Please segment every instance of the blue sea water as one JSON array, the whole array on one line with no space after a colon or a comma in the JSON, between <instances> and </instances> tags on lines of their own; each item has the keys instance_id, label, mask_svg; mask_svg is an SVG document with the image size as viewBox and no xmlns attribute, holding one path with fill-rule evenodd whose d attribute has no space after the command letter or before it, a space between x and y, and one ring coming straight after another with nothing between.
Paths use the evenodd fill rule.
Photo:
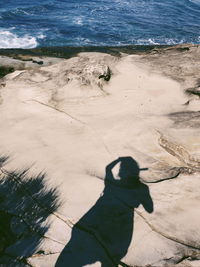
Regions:
<instances>
[{"instance_id":1,"label":"blue sea water","mask_svg":"<svg viewBox=\"0 0 200 267\"><path fill-rule=\"evenodd\" d=\"M195 43L200 43L200 0L30 0L0 0L0 48L31 48L39 46L98 46L141 45L164 44Z\"/></svg>"}]
</instances>

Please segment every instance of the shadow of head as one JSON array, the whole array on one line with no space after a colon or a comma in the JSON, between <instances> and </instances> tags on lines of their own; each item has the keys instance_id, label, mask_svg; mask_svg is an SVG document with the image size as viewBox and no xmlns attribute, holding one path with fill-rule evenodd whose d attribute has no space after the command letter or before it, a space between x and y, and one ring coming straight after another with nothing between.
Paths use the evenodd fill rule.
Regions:
<instances>
[{"instance_id":1,"label":"shadow of head","mask_svg":"<svg viewBox=\"0 0 200 267\"><path fill-rule=\"evenodd\" d=\"M139 178L139 174L141 170L148 170L146 169L148 168L143 169L140 169L139 165L138 164L133 158L129 156L130 157L120 157L116 160L109 164L106 168L106 180L111 182L122 187L126 187L131 188L136 186L140 183Z\"/></svg>"},{"instance_id":2,"label":"shadow of head","mask_svg":"<svg viewBox=\"0 0 200 267\"><path fill-rule=\"evenodd\" d=\"M139 178L140 171L147 170L147 168L140 168L137 162L131 157L120 157L106 166L106 171L105 184L104 195L116 194L118 198L128 206L133 208L137 208L141 203L145 210L150 213L153 212L153 202L150 195L148 186L140 181L140 176Z\"/></svg>"},{"instance_id":3,"label":"shadow of head","mask_svg":"<svg viewBox=\"0 0 200 267\"><path fill-rule=\"evenodd\" d=\"M124 181L130 180L130 182L134 182L139 180L139 173L140 171L139 166L135 160L131 157L122 157L124 158L120 158L120 165L119 172L119 176L121 180L121 181L126 182Z\"/></svg>"}]
</instances>

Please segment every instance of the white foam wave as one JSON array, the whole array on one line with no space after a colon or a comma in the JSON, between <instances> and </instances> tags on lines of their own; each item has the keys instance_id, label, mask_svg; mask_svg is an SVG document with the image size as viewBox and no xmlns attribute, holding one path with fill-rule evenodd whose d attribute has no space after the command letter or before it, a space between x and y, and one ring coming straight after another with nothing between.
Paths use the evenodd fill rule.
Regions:
<instances>
[{"instance_id":1,"label":"white foam wave","mask_svg":"<svg viewBox=\"0 0 200 267\"><path fill-rule=\"evenodd\" d=\"M200 4L200 0L189 0L189 1L199 5Z\"/></svg>"},{"instance_id":2,"label":"white foam wave","mask_svg":"<svg viewBox=\"0 0 200 267\"><path fill-rule=\"evenodd\" d=\"M45 39L46 37L47 36L43 34L43 33L40 34L36 37L39 39Z\"/></svg>"},{"instance_id":3,"label":"white foam wave","mask_svg":"<svg viewBox=\"0 0 200 267\"><path fill-rule=\"evenodd\" d=\"M0 48L35 48L37 45L38 44L36 38L26 34L27 35L25 35L21 37L7 30L0 30Z\"/></svg>"},{"instance_id":4,"label":"white foam wave","mask_svg":"<svg viewBox=\"0 0 200 267\"><path fill-rule=\"evenodd\" d=\"M172 45L181 44L187 41L185 40L178 40L170 38L157 39L159 40L152 38L148 38L150 39L143 39L133 40L132 44L133 43L139 45Z\"/></svg>"},{"instance_id":5,"label":"white foam wave","mask_svg":"<svg viewBox=\"0 0 200 267\"><path fill-rule=\"evenodd\" d=\"M77 17L73 20L74 24L79 25L83 25L83 18L81 17Z\"/></svg>"}]
</instances>

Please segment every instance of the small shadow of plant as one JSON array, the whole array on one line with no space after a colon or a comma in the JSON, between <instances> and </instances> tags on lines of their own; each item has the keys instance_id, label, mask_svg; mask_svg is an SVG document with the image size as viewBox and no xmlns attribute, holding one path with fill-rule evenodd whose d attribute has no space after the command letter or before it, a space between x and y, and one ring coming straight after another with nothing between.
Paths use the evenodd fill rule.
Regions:
<instances>
[{"instance_id":1,"label":"small shadow of plant","mask_svg":"<svg viewBox=\"0 0 200 267\"><path fill-rule=\"evenodd\" d=\"M192 87L194 88L189 88L185 90L186 94L191 95L195 95L199 97L200 97L200 88L198 87Z\"/></svg>"},{"instance_id":2,"label":"small shadow of plant","mask_svg":"<svg viewBox=\"0 0 200 267\"><path fill-rule=\"evenodd\" d=\"M45 174L40 173L38 176L31 176L28 174L28 170L8 172L4 169L4 165L8 159L8 157L2 156L0 159L0 235L0 265L2 264L12 266L16 266L17 262L26 263L26 259L34 254L37 250L45 234L50 226L47 220L50 214L51 214L57 210L61 204L58 197L57 189L53 188L47 188Z\"/></svg>"},{"instance_id":3,"label":"small shadow of plant","mask_svg":"<svg viewBox=\"0 0 200 267\"><path fill-rule=\"evenodd\" d=\"M196 81L196 85L194 87L188 88L185 90L185 93L188 95L195 95L199 97L200 97L200 79L199 77Z\"/></svg>"}]
</instances>

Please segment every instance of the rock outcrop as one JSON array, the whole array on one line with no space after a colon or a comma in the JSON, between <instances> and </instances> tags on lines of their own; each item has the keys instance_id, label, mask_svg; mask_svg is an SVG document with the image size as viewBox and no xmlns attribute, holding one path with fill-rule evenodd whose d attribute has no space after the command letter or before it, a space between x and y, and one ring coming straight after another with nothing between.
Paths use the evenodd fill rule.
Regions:
<instances>
[{"instance_id":1,"label":"rock outcrop","mask_svg":"<svg viewBox=\"0 0 200 267\"><path fill-rule=\"evenodd\" d=\"M123 55L119 58L104 53L81 53L72 59L34 59L44 61L44 65L18 59L16 64L30 64L21 68L13 66L16 70L3 78L0 90L0 149L2 154L9 157L2 157L0 163L0 263L4 266L68 266L73 267L84 266L171 267L200 267L200 160L199 145L200 141L199 118L199 67L200 47L193 45L186 45L165 49L159 49L139 55ZM45 175L37 175L43 171Z\"/></svg>"}]
</instances>

